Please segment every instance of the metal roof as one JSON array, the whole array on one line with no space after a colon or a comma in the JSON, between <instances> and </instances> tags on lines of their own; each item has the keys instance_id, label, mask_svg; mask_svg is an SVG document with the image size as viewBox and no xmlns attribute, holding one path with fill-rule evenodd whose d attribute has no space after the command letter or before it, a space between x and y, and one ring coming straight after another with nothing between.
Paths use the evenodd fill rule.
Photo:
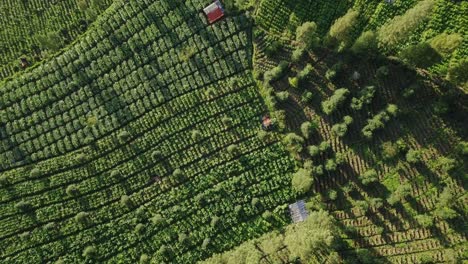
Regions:
<instances>
[{"instance_id":1,"label":"metal roof","mask_svg":"<svg viewBox=\"0 0 468 264\"><path fill-rule=\"evenodd\" d=\"M293 222L296 223L304 221L309 215L306 208L305 209L305 204L304 200L298 200L298 201L294 203L289 205L289 209Z\"/></svg>"}]
</instances>

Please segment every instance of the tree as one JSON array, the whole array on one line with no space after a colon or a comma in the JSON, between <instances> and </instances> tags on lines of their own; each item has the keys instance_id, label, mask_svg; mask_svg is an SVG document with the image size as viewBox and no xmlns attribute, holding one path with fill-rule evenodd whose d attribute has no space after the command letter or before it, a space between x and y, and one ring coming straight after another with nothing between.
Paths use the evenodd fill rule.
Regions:
<instances>
[{"instance_id":1,"label":"tree","mask_svg":"<svg viewBox=\"0 0 468 264\"><path fill-rule=\"evenodd\" d=\"M448 69L447 75L446 77L447 79L455 84L460 85L464 85L465 89L466 87L466 83L468 83L468 59L461 59L459 62L455 63L451 63Z\"/></svg>"},{"instance_id":2,"label":"tree","mask_svg":"<svg viewBox=\"0 0 468 264\"><path fill-rule=\"evenodd\" d=\"M360 179L362 184L365 185L369 185L370 183L377 182L378 180L378 176L377 172L373 169L369 169L364 173L360 175Z\"/></svg>"},{"instance_id":3,"label":"tree","mask_svg":"<svg viewBox=\"0 0 468 264\"><path fill-rule=\"evenodd\" d=\"M419 150L414 150L412 149L408 151L406 155L406 160L410 163L414 164L420 162L422 159L422 152Z\"/></svg>"},{"instance_id":4,"label":"tree","mask_svg":"<svg viewBox=\"0 0 468 264\"><path fill-rule=\"evenodd\" d=\"M128 207L126 208L130 208L134 205L133 204L129 196L127 195L122 195L120 201L121 205Z\"/></svg>"},{"instance_id":5,"label":"tree","mask_svg":"<svg viewBox=\"0 0 468 264\"><path fill-rule=\"evenodd\" d=\"M97 250L95 246L87 246L83 251L82 256L86 258L87 259L93 259L97 257Z\"/></svg>"},{"instance_id":6,"label":"tree","mask_svg":"<svg viewBox=\"0 0 468 264\"><path fill-rule=\"evenodd\" d=\"M137 235L141 235L143 234L145 229L145 225L141 223L138 223L135 227L135 229L134 230Z\"/></svg>"},{"instance_id":7,"label":"tree","mask_svg":"<svg viewBox=\"0 0 468 264\"><path fill-rule=\"evenodd\" d=\"M319 146L320 151L324 152L329 150L330 148L331 150L331 144L327 141L322 141Z\"/></svg>"},{"instance_id":8,"label":"tree","mask_svg":"<svg viewBox=\"0 0 468 264\"><path fill-rule=\"evenodd\" d=\"M238 155L239 153L239 149L237 145L232 144L228 146L227 149L228 153L230 153L232 155Z\"/></svg>"},{"instance_id":9,"label":"tree","mask_svg":"<svg viewBox=\"0 0 468 264\"><path fill-rule=\"evenodd\" d=\"M143 254L140 256L139 263L142 264L146 264L150 263L150 258L147 254Z\"/></svg>"},{"instance_id":10,"label":"tree","mask_svg":"<svg viewBox=\"0 0 468 264\"><path fill-rule=\"evenodd\" d=\"M277 99L279 100L277 101L284 102L288 100L290 95L288 91L281 91L283 92L278 92L275 94Z\"/></svg>"},{"instance_id":11,"label":"tree","mask_svg":"<svg viewBox=\"0 0 468 264\"><path fill-rule=\"evenodd\" d=\"M456 168L457 164L456 160L454 159L442 156L442 157L437 158L435 162L435 168L440 171L444 173L448 173L451 171L455 168Z\"/></svg>"},{"instance_id":12,"label":"tree","mask_svg":"<svg viewBox=\"0 0 468 264\"><path fill-rule=\"evenodd\" d=\"M32 211L33 207L31 203L27 201L21 201L15 204L15 208L21 212L25 213L30 212Z\"/></svg>"},{"instance_id":13,"label":"tree","mask_svg":"<svg viewBox=\"0 0 468 264\"><path fill-rule=\"evenodd\" d=\"M151 221L154 225L159 226L160 226L164 225L166 221L165 220L161 214L155 214L151 219Z\"/></svg>"},{"instance_id":14,"label":"tree","mask_svg":"<svg viewBox=\"0 0 468 264\"><path fill-rule=\"evenodd\" d=\"M386 160L391 160L393 159L399 154L400 150L397 144L393 143L394 142L386 141L388 142L384 142L381 146L382 152L382 157Z\"/></svg>"},{"instance_id":15,"label":"tree","mask_svg":"<svg viewBox=\"0 0 468 264\"><path fill-rule=\"evenodd\" d=\"M38 168L33 168L30 172L30 176L33 178L37 178L41 176L41 174L42 174L40 169Z\"/></svg>"},{"instance_id":16,"label":"tree","mask_svg":"<svg viewBox=\"0 0 468 264\"><path fill-rule=\"evenodd\" d=\"M223 125L227 128L231 126L232 126L233 122L232 118L226 116L224 117L223 117L221 121L222 121Z\"/></svg>"},{"instance_id":17,"label":"tree","mask_svg":"<svg viewBox=\"0 0 468 264\"><path fill-rule=\"evenodd\" d=\"M309 139L309 138L313 131L315 131L318 127L318 125L316 123L307 121L301 124L301 129L302 135L305 139Z\"/></svg>"},{"instance_id":18,"label":"tree","mask_svg":"<svg viewBox=\"0 0 468 264\"><path fill-rule=\"evenodd\" d=\"M339 123L332 126L332 130L333 134L334 134L339 137L344 137L347 132L348 128L349 127L345 124L343 123Z\"/></svg>"},{"instance_id":19,"label":"tree","mask_svg":"<svg viewBox=\"0 0 468 264\"><path fill-rule=\"evenodd\" d=\"M301 137L294 133L289 133L284 137L283 142L285 144L289 151L290 151L295 154L297 154L301 152L303 148L304 140L305 139Z\"/></svg>"},{"instance_id":20,"label":"tree","mask_svg":"<svg viewBox=\"0 0 468 264\"><path fill-rule=\"evenodd\" d=\"M296 63L300 62L306 53L306 52L305 48L301 47L297 47L292 53L291 56L291 60Z\"/></svg>"},{"instance_id":21,"label":"tree","mask_svg":"<svg viewBox=\"0 0 468 264\"><path fill-rule=\"evenodd\" d=\"M202 249L205 250L206 250L211 243L211 239L209 238L205 238L203 241L202 245Z\"/></svg>"},{"instance_id":22,"label":"tree","mask_svg":"<svg viewBox=\"0 0 468 264\"><path fill-rule=\"evenodd\" d=\"M452 34L448 34L444 32L436 36L429 41L431 47L437 52L441 55L445 57L448 56L458 48L463 41L463 37L460 34L456 33Z\"/></svg>"},{"instance_id":23,"label":"tree","mask_svg":"<svg viewBox=\"0 0 468 264\"><path fill-rule=\"evenodd\" d=\"M335 161L332 159L328 159L326 162L325 166L325 170L330 171L328 172L335 171L337 169L337 165Z\"/></svg>"},{"instance_id":24,"label":"tree","mask_svg":"<svg viewBox=\"0 0 468 264\"><path fill-rule=\"evenodd\" d=\"M337 107L345 101L348 94L349 94L349 90L345 88L341 88L337 90L336 90L332 96L327 100L322 102L322 110L323 110L325 114L329 115L330 114L337 109Z\"/></svg>"},{"instance_id":25,"label":"tree","mask_svg":"<svg viewBox=\"0 0 468 264\"><path fill-rule=\"evenodd\" d=\"M162 158L162 154L161 151L156 150L152 152L151 155L151 159L154 161L158 160Z\"/></svg>"},{"instance_id":26,"label":"tree","mask_svg":"<svg viewBox=\"0 0 468 264\"><path fill-rule=\"evenodd\" d=\"M426 214L423 214L415 216L415 219L418 224L419 225L425 228L429 228L433 226L434 224L434 218L430 215Z\"/></svg>"},{"instance_id":27,"label":"tree","mask_svg":"<svg viewBox=\"0 0 468 264\"><path fill-rule=\"evenodd\" d=\"M398 44L407 39L412 32L420 25L427 20L435 4L433 0L424 0L419 2L412 8L407 11L402 15L395 16L395 17L386 23L378 30L378 34L379 44L382 47L390 50L397 46Z\"/></svg>"},{"instance_id":28,"label":"tree","mask_svg":"<svg viewBox=\"0 0 468 264\"><path fill-rule=\"evenodd\" d=\"M130 133L126 131L123 131L119 133L118 136L119 140L123 143L129 140L131 135L130 134Z\"/></svg>"},{"instance_id":29,"label":"tree","mask_svg":"<svg viewBox=\"0 0 468 264\"><path fill-rule=\"evenodd\" d=\"M8 175L3 174L1 175L0 176L0 186L6 186L10 183L10 179L9 179Z\"/></svg>"},{"instance_id":30,"label":"tree","mask_svg":"<svg viewBox=\"0 0 468 264\"><path fill-rule=\"evenodd\" d=\"M72 184L68 186L66 190L66 194L70 197L74 197L78 195L79 195L79 191L78 187L74 184Z\"/></svg>"},{"instance_id":31,"label":"tree","mask_svg":"<svg viewBox=\"0 0 468 264\"><path fill-rule=\"evenodd\" d=\"M405 62L412 66L422 68L428 68L433 65L440 62L442 58L438 52L432 48L430 44L426 42L422 42L414 45L409 46L400 52L400 58Z\"/></svg>"},{"instance_id":32,"label":"tree","mask_svg":"<svg viewBox=\"0 0 468 264\"><path fill-rule=\"evenodd\" d=\"M313 178L311 174L311 171L301 168L294 174L293 173L292 182L293 189L297 191L298 193L303 194L307 193L311 188L313 183Z\"/></svg>"},{"instance_id":33,"label":"tree","mask_svg":"<svg viewBox=\"0 0 468 264\"><path fill-rule=\"evenodd\" d=\"M201 132L197 130L193 130L191 133L191 137L193 141L199 141L201 140L203 136Z\"/></svg>"},{"instance_id":34,"label":"tree","mask_svg":"<svg viewBox=\"0 0 468 264\"><path fill-rule=\"evenodd\" d=\"M299 47L303 48L307 50L311 49L317 46L320 40L317 33L317 26L315 22L306 22L301 25L302 26L297 27L296 32L296 41Z\"/></svg>"},{"instance_id":35,"label":"tree","mask_svg":"<svg viewBox=\"0 0 468 264\"><path fill-rule=\"evenodd\" d=\"M351 49L352 52L358 55L362 55L371 54L375 53L377 50L377 34L370 30L362 33L356 40Z\"/></svg>"},{"instance_id":36,"label":"tree","mask_svg":"<svg viewBox=\"0 0 468 264\"><path fill-rule=\"evenodd\" d=\"M81 224L85 224L89 222L89 214L85 212L79 212L76 216L75 214L75 218L74 218L77 223Z\"/></svg>"},{"instance_id":37,"label":"tree","mask_svg":"<svg viewBox=\"0 0 468 264\"><path fill-rule=\"evenodd\" d=\"M345 15L335 20L334 24L330 27L329 35L334 39L340 43L344 43L346 46L351 40L351 34L354 28L358 21L357 21L359 14L359 12L355 10L351 9L349 9Z\"/></svg>"},{"instance_id":38,"label":"tree","mask_svg":"<svg viewBox=\"0 0 468 264\"><path fill-rule=\"evenodd\" d=\"M317 156L320 152L320 151L319 147L318 147L314 145L310 145L312 146L308 146L308 149L307 147L309 155L313 157Z\"/></svg>"}]
</instances>

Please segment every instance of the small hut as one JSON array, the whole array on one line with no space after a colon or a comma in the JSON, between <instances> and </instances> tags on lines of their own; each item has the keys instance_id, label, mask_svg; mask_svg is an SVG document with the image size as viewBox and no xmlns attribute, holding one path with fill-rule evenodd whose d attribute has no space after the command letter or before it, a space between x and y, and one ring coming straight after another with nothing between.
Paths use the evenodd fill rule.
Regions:
<instances>
[{"instance_id":1,"label":"small hut","mask_svg":"<svg viewBox=\"0 0 468 264\"><path fill-rule=\"evenodd\" d=\"M203 10L210 24L211 24L219 20L223 17L224 17L224 10L220 1L218 0L217 0L205 8Z\"/></svg>"},{"instance_id":2,"label":"small hut","mask_svg":"<svg viewBox=\"0 0 468 264\"><path fill-rule=\"evenodd\" d=\"M272 121L269 115L266 115L262 117L262 126L263 130L267 130L271 129L272 125Z\"/></svg>"},{"instance_id":3,"label":"small hut","mask_svg":"<svg viewBox=\"0 0 468 264\"><path fill-rule=\"evenodd\" d=\"M306 208L305 209L305 204L304 200L298 200L298 201L294 203L289 205L289 209L292 220L295 223L302 222L307 219L307 218L309 215Z\"/></svg>"}]
</instances>

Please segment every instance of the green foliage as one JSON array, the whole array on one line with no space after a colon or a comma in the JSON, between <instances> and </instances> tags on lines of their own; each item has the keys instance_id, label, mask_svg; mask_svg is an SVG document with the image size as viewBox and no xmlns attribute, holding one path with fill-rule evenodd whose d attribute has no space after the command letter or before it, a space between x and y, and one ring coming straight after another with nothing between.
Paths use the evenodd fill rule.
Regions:
<instances>
[{"instance_id":1,"label":"green foliage","mask_svg":"<svg viewBox=\"0 0 468 264\"><path fill-rule=\"evenodd\" d=\"M289 151L290 151L295 154L297 154L301 152L303 148L304 140L302 137L294 133L289 133L284 137L283 142Z\"/></svg>"},{"instance_id":2,"label":"green foliage","mask_svg":"<svg viewBox=\"0 0 468 264\"><path fill-rule=\"evenodd\" d=\"M277 66L266 72L265 71L264 78L264 79L266 83L270 83L278 80L286 73L286 69L287 71L289 65L288 62L284 61L282 61Z\"/></svg>"},{"instance_id":3,"label":"green foliage","mask_svg":"<svg viewBox=\"0 0 468 264\"><path fill-rule=\"evenodd\" d=\"M301 97L301 101L306 104L310 102L313 98L313 93L309 91L304 91L304 92Z\"/></svg>"},{"instance_id":4,"label":"green foliage","mask_svg":"<svg viewBox=\"0 0 468 264\"><path fill-rule=\"evenodd\" d=\"M432 10L435 3L433 0L424 0L419 2L412 8L407 11L402 15L398 15L393 18L382 26L378 31L378 37L380 46L387 49L391 49L395 47L402 42L407 39L412 32L421 24L425 22L428 18Z\"/></svg>"},{"instance_id":5,"label":"green foliage","mask_svg":"<svg viewBox=\"0 0 468 264\"><path fill-rule=\"evenodd\" d=\"M362 174L361 174L359 178L360 178L362 184L365 185L369 185L370 183L377 182L378 180L378 176L377 172L373 169L370 169L368 170Z\"/></svg>"},{"instance_id":6,"label":"green foliage","mask_svg":"<svg viewBox=\"0 0 468 264\"><path fill-rule=\"evenodd\" d=\"M3 174L1 175L0 176L0 186L6 186L10 183L10 179L9 179L8 175Z\"/></svg>"},{"instance_id":7,"label":"green foliage","mask_svg":"<svg viewBox=\"0 0 468 264\"><path fill-rule=\"evenodd\" d=\"M159 226L161 226L165 224L166 222L164 218L161 214L155 214L151 219L151 221L154 225Z\"/></svg>"},{"instance_id":8,"label":"green foliage","mask_svg":"<svg viewBox=\"0 0 468 264\"><path fill-rule=\"evenodd\" d=\"M274 40L266 47L264 51L267 56L271 57L278 53L282 48L282 45L280 41Z\"/></svg>"},{"instance_id":9,"label":"green foliage","mask_svg":"<svg viewBox=\"0 0 468 264\"><path fill-rule=\"evenodd\" d=\"M325 152L331 149L331 145L328 141L324 141L320 143L319 148L321 152Z\"/></svg>"},{"instance_id":10,"label":"green foliage","mask_svg":"<svg viewBox=\"0 0 468 264\"><path fill-rule=\"evenodd\" d=\"M450 55L452 53L461 45L463 41L463 37L459 34L458 33L448 34L444 32L436 36L429 41L431 47L439 54L445 57Z\"/></svg>"},{"instance_id":11,"label":"green foliage","mask_svg":"<svg viewBox=\"0 0 468 264\"><path fill-rule=\"evenodd\" d=\"M437 158L434 165L436 169L444 173L448 173L454 169L455 169L457 165L457 161L454 159L442 156Z\"/></svg>"},{"instance_id":12,"label":"green foliage","mask_svg":"<svg viewBox=\"0 0 468 264\"><path fill-rule=\"evenodd\" d=\"M194 130L191 132L191 136L192 140L197 142L201 140L203 138L203 134L198 130Z\"/></svg>"},{"instance_id":13,"label":"green foliage","mask_svg":"<svg viewBox=\"0 0 468 264\"><path fill-rule=\"evenodd\" d=\"M312 65L311 64L307 64L297 75L297 80L298 78L299 83L303 83L308 77L310 77L314 69Z\"/></svg>"},{"instance_id":14,"label":"green foliage","mask_svg":"<svg viewBox=\"0 0 468 264\"><path fill-rule=\"evenodd\" d=\"M275 94L277 99L279 100L277 101L284 102L288 100L290 95L288 91L281 91L283 92L278 92Z\"/></svg>"},{"instance_id":15,"label":"green foliage","mask_svg":"<svg viewBox=\"0 0 468 264\"><path fill-rule=\"evenodd\" d=\"M310 146L308 146L308 149L307 147L309 155L313 157L318 156L316 155L320 154L320 150L318 146L312 145Z\"/></svg>"},{"instance_id":16,"label":"green foliage","mask_svg":"<svg viewBox=\"0 0 468 264\"><path fill-rule=\"evenodd\" d=\"M336 162L332 159L328 159L325 164L325 170L330 171L328 172L336 171L337 167L337 166Z\"/></svg>"},{"instance_id":17,"label":"green foliage","mask_svg":"<svg viewBox=\"0 0 468 264\"><path fill-rule=\"evenodd\" d=\"M147 254L143 254L140 256L139 263L140 264L149 264L151 259L150 258Z\"/></svg>"},{"instance_id":18,"label":"green foliage","mask_svg":"<svg viewBox=\"0 0 468 264\"><path fill-rule=\"evenodd\" d=\"M318 124L317 124L314 122L307 121L301 124L301 131L302 135L305 139L309 139L309 138L312 134L312 133L318 129Z\"/></svg>"},{"instance_id":19,"label":"green foliage","mask_svg":"<svg viewBox=\"0 0 468 264\"><path fill-rule=\"evenodd\" d=\"M26 213L31 212L33 208L31 203L27 201L21 201L15 204L16 211L17 210L21 212Z\"/></svg>"},{"instance_id":20,"label":"green foliage","mask_svg":"<svg viewBox=\"0 0 468 264\"><path fill-rule=\"evenodd\" d=\"M358 96L359 97L353 97L351 101L351 108L355 110L361 110L364 105L369 105L372 101L374 97L376 91L375 86L367 86L365 87L359 91Z\"/></svg>"},{"instance_id":21,"label":"green foliage","mask_svg":"<svg viewBox=\"0 0 468 264\"><path fill-rule=\"evenodd\" d=\"M414 217L416 221L421 227L428 228L432 227L434 224L434 218L430 215L426 214L422 214Z\"/></svg>"},{"instance_id":22,"label":"green foliage","mask_svg":"<svg viewBox=\"0 0 468 264\"><path fill-rule=\"evenodd\" d=\"M291 77L293 78L288 78L289 85L294 88L298 88L299 86L299 79L296 77Z\"/></svg>"},{"instance_id":23,"label":"green foliage","mask_svg":"<svg viewBox=\"0 0 468 264\"><path fill-rule=\"evenodd\" d=\"M89 217L89 213L84 212L80 212L76 214L74 218L77 223L82 224L86 224L88 223L90 219Z\"/></svg>"},{"instance_id":24,"label":"green foliage","mask_svg":"<svg viewBox=\"0 0 468 264\"><path fill-rule=\"evenodd\" d=\"M121 205L125 206L125 207L129 208L133 207L133 203L129 196L127 195L122 195L120 201Z\"/></svg>"},{"instance_id":25,"label":"green foliage","mask_svg":"<svg viewBox=\"0 0 468 264\"><path fill-rule=\"evenodd\" d=\"M384 142L381 146L382 152L382 157L386 160L391 160L395 158L399 155L400 151L400 150L397 144L389 141L386 141L388 142Z\"/></svg>"},{"instance_id":26,"label":"green foliage","mask_svg":"<svg viewBox=\"0 0 468 264\"><path fill-rule=\"evenodd\" d=\"M291 57L292 62L293 62L297 63L301 61L306 53L306 52L305 48L301 47L298 47L292 52Z\"/></svg>"},{"instance_id":27,"label":"green foliage","mask_svg":"<svg viewBox=\"0 0 468 264\"><path fill-rule=\"evenodd\" d=\"M297 191L298 193L303 194L307 193L311 188L313 183L313 179L311 171L304 169L301 168L293 175L292 182L293 189Z\"/></svg>"},{"instance_id":28,"label":"green foliage","mask_svg":"<svg viewBox=\"0 0 468 264\"><path fill-rule=\"evenodd\" d=\"M238 155L239 153L239 149L237 145L232 144L228 146L227 149L228 153L230 153L232 155Z\"/></svg>"},{"instance_id":29,"label":"green foliage","mask_svg":"<svg viewBox=\"0 0 468 264\"><path fill-rule=\"evenodd\" d=\"M438 52L432 48L430 44L426 42L422 42L414 45L409 46L400 52L400 58L407 63L415 67L424 68L428 68L433 65L440 62L442 58Z\"/></svg>"},{"instance_id":30,"label":"green foliage","mask_svg":"<svg viewBox=\"0 0 468 264\"><path fill-rule=\"evenodd\" d=\"M33 168L30 172L30 176L33 178L37 178L41 176L41 174L42 174L40 169L38 168Z\"/></svg>"},{"instance_id":31,"label":"green foliage","mask_svg":"<svg viewBox=\"0 0 468 264\"><path fill-rule=\"evenodd\" d=\"M328 115L335 111L338 107L341 104L345 101L348 94L349 94L349 90L345 88L341 88L336 90L332 96L327 100L322 102L322 109L324 113Z\"/></svg>"},{"instance_id":32,"label":"green foliage","mask_svg":"<svg viewBox=\"0 0 468 264\"><path fill-rule=\"evenodd\" d=\"M96 258L98 254L97 250L95 246L87 246L83 251L82 256L86 258L87 259L94 259Z\"/></svg>"},{"instance_id":33,"label":"green foliage","mask_svg":"<svg viewBox=\"0 0 468 264\"><path fill-rule=\"evenodd\" d=\"M309 50L314 48L318 45L320 40L317 33L317 26L315 22L306 22L301 25L302 26L297 27L296 32L296 41L299 47Z\"/></svg>"},{"instance_id":34,"label":"green foliage","mask_svg":"<svg viewBox=\"0 0 468 264\"><path fill-rule=\"evenodd\" d=\"M74 184L69 185L66 189L66 194L70 197L74 197L80 194L79 188Z\"/></svg>"},{"instance_id":35,"label":"green foliage","mask_svg":"<svg viewBox=\"0 0 468 264\"><path fill-rule=\"evenodd\" d=\"M464 85L465 90L466 88L466 84L468 81L468 59L463 59L458 62L450 64L448 70L446 78L457 85Z\"/></svg>"},{"instance_id":36,"label":"green foliage","mask_svg":"<svg viewBox=\"0 0 468 264\"><path fill-rule=\"evenodd\" d=\"M351 48L352 52L358 55L370 55L374 54L377 50L377 34L373 31L369 30L362 33L356 40Z\"/></svg>"},{"instance_id":37,"label":"green foliage","mask_svg":"<svg viewBox=\"0 0 468 264\"><path fill-rule=\"evenodd\" d=\"M119 140L123 143L129 140L131 136L131 134L127 131L122 131L122 132L118 134L118 136Z\"/></svg>"},{"instance_id":38,"label":"green foliage","mask_svg":"<svg viewBox=\"0 0 468 264\"><path fill-rule=\"evenodd\" d=\"M333 38L339 43L343 43L348 44L351 40L352 35L351 37L352 32L358 21L359 13L357 10L349 9L347 13L343 16L337 19L334 23L330 28L329 35Z\"/></svg>"},{"instance_id":39,"label":"green foliage","mask_svg":"<svg viewBox=\"0 0 468 264\"><path fill-rule=\"evenodd\" d=\"M141 223L140 223L136 225L134 231L137 235L143 235L143 234L145 230L145 225Z\"/></svg>"},{"instance_id":40,"label":"green foliage","mask_svg":"<svg viewBox=\"0 0 468 264\"><path fill-rule=\"evenodd\" d=\"M419 150L414 150L412 149L408 151L406 155L406 159L408 162L413 164L418 163L422 161L422 152Z\"/></svg>"}]
</instances>

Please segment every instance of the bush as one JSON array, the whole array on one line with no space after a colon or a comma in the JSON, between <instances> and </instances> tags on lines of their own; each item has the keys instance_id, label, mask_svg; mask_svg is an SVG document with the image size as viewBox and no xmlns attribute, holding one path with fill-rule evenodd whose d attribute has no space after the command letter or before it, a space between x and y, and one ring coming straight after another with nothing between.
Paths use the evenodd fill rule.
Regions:
<instances>
[{"instance_id":1,"label":"bush","mask_svg":"<svg viewBox=\"0 0 468 264\"><path fill-rule=\"evenodd\" d=\"M275 94L277 99L278 99L279 102L284 102L288 100L290 95L288 91L281 91L283 92L278 92Z\"/></svg>"},{"instance_id":2,"label":"bush","mask_svg":"<svg viewBox=\"0 0 468 264\"><path fill-rule=\"evenodd\" d=\"M121 205L128 207L126 208L130 208L134 205L133 204L129 196L127 195L122 195L120 201Z\"/></svg>"},{"instance_id":3,"label":"bush","mask_svg":"<svg viewBox=\"0 0 468 264\"><path fill-rule=\"evenodd\" d=\"M295 154L297 154L301 152L303 148L304 140L303 138L294 133L289 133L284 137L283 142L285 144L289 151L290 151Z\"/></svg>"},{"instance_id":4,"label":"bush","mask_svg":"<svg viewBox=\"0 0 468 264\"><path fill-rule=\"evenodd\" d=\"M120 177L121 175L121 173L117 170L115 169L110 172L110 177L115 178Z\"/></svg>"},{"instance_id":5,"label":"bush","mask_svg":"<svg viewBox=\"0 0 468 264\"><path fill-rule=\"evenodd\" d=\"M32 204L29 202L25 201L21 201L15 204L15 208L19 211L24 213L31 212L33 209Z\"/></svg>"},{"instance_id":6,"label":"bush","mask_svg":"<svg viewBox=\"0 0 468 264\"><path fill-rule=\"evenodd\" d=\"M77 155L76 158L79 163L83 163L87 161L87 157L86 154L82 153L81 153Z\"/></svg>"},{"instance_id":7,"label":"bush","mask_svg":"<svg viewBox=\"0 0 468 264\"><path fill-rule=\"evenodd\" d=\"M330 148L331 150L331 145L328 141L324 141L320 143L319 147L320 151L325 152L329 150Z\"/></svg>"},{"instance_id":8,"label":"bush","mask_svg":"<svg viewBox=\"0 0 468 264\"><path fill-rule=\"evenodd\" d=\"M459 143L456 148L458 153L461 155L465 156L468 155L468 142L464 141L463 141Z\"/></svg>"},{"instance_id":9,"label":"bush","mask_svg":"<svg viewBox=\"0 0 468 264\"><path fill-rule=\"evenodd\" d=\"M461 45L463 41L463 37L460 34L456 33L452 34L448 34L444 32L438 35L429 41L431 47L438 53L443 56L448 56L452 53Z\"/></svg>"},{"instance_id":10,"label":"bush","mask_svg":"<svg viewBox=\"0 0 468 264\"><path fill-rule=\"evenodd\" d=\"M318 126L317 124L312 122L307 121L301 124L301 129L302 135L305 139L309 139L309 138L314 131L318 128Z\"/></svg>"},{"instance_id":11,"label":"bush","mask_svg":"<svg viewBox=\"0 0 468 264\"><path fill-rule=\"evenodd\" d=\"M434 214L435 216L445 220L449 220L454 219L458 217L458 213L453 209L448 207L438 207L434 212Z\"/></svg>"},{"instance_id":12,"label":"bush","mask_svg":"<svg viewBox=\"0 0 468 264\"><path fill-rule=\"evenodd\" d=\"M341 89L336 90L332 96L327 100L323 102L322 103L322 110L323 110L325 114L329 115L330 114L337 109L337 107L345 101L348 94L349 94L349 90L345 88L341 88Z\"/></svg>"},{"instance_id":13,"label":"bush","mask_svg":"<svg viewBox=\"0 0 468 264\"><path fill-rule=\"evenodd\" d=\"M335 171L337 169L337 165L335 161L332 159L328 159L326 162L325 166L325 170L330 171L328 172Z\"/></svg>"},{"instance_id":14,"label":"bush","mask_svg":"<svg viewBox=\"0 0 468 264\"><path fill-rule=\"evenodd\" d=\"M149 264L150 262L150 258L147 254L143 254L140 256L139 263L142 264Z\"/></svg>"},{"instance_id":15,"label":"bush","mask_svg":"<svg viewBox=\"0 0 468 264\"><path fill-rule=\"evenodd\" d=\"M237 145L232 144L228 146L227 149L228 153L232 155L238 155L239 153L239 149Z\"/></svg>"},{"instance_id":16,"label":"bush","mask_svg":"<svg viewBox=\"0 0 468 264\"><path fill-rule=\"evenodd\" d=\"M319 147L315 146L316 145L312 145L308 147L308 151L309 155L313 157L317 156L320 152L320 151Z\"/></svg>"},{"instance_id":17,"label":"bush","mask_svg":"<svg viewBox=\"0 0 468 264\"><path fill-rule=\"evenodd\" d=\"M203 136L201 132L197 130L193 130L191 133L191 137L193 141L197 141L196 142L201 140Z\"/></svg>"},{"instance_id":18,"label":"bush","mask_svg":"<svg viewBox=\"0 0 468 264\"><path fill-rule=\"evenodd\" d=\"M388 104L387 109L386 107L386 111L390 116L395 117L398 115L398 110L399 110L397 105L393 104Z\"/></svg>"},{"instance_id":19,"label":"bush","mask_svg":"<svg viewBox=\"0 0 468 264\"><path fill-rule=\"evenodd\" d=\"M351 48L352 52L358 55L365 55L372 54L377 51L377 34L370 30L362 33L357 39Z\"/></svg>"},{"instance_id":20,"label":"bush","mask_svg":"<svg viewBox=\"0 0 468 264\"><path fill-rule=\"evenodd\" d=\"M85 212L80 212L74 216L76 217L74 218L77 223L82 224L87 224L89 221L89 214Z\"/></svg>"},{"instance_id":21,"label":"bush","mask_svg":"<svg viewBox=\"0 0 468 264\"><path fill-rule=\"evenodd\" d=\"M431 215L423 214L421 215L419 215L415 216L415 219L419 226L426 228L429 228L433 226L434 224L434 219Z\"/></svg>"},{"instance_id":22,"label":"bush","mask_svg":"<svg viewBox=\"0 0 468 264\"><path fill-rule=\"evenodd\" d=\"M184 233L179 233L178 238L178 242L183 245L188 245L190 241L188 235Z\"/></svg>"},{"instance_id":23,"label":"bush","mask_svg":"<svg viewBox=\"0 0 468 264\"><path fill-rule=\"evenodd\" d=\"M136 225L134 230L137 235L143 235L144 231L145 231L145 227L144 224L140 223Z\"/></svg>"},{"instance_id":24,"label":"bush","mask_svg":"<svg viewBox=\"0 0 468 264\"><path fill-rule=\"evenodd\" d=\"M119 140L123 143L128 141L129 140L131 135L130 134L130 133L126 131L123 131L119 133L118 136Z\"/></svg>"},{"instance_id":25,"label":"bush","mask_svg":"<svg viewBox=\"0 0 468 264\"><path fill-rule=\"evenodd\" d=\"M70 197L74 197L78 195L79 195L79 192L80 194L78 187L74 184L69 185L66 189L66 194Z\"/></svg>"},{"instance_id":26,"label":"bush","mask_svg":"<svg viewBox=\"0 0 468 264\"><path fill-rule=\"evenodd\" d=\"M369 203L367 201L363 200L360 200L355 202L355 206L365 213L368 212L369 208Z\"/></svg>"},{"instance_id":27,"label":"bush","mask_svg":"<svg viewBox=\"0 0 468 264\"><path fill-rule=\"evenodd\" d=\"M92 246L87 246L84 250L82 254L82 256L86 258L87 259L93 259L97 257L97 251L96 247Z\"/></svg>"},{"instance_id":28,"label":"bush","mask_svg":"<svg viewBox=\"0 0 468 264\"><path fill-rule=\"evenodd\" d=\"M311 174L311 171L304 169L300 168L293 176L292 179L292 183L293 189L297 191L298 193L303 194L307 193L311 188L313 183L313 178Z\"/></svg>"},{"instance_id":29,"label":"bush","mask_svg":"<svg viewBox=\"0 0 468 264\"><path fill-rule=\"evenodd\" d=\"M41 176L42 173L41 172L39 168L33 168L30 172L30 176L33 178L37 178Z\"/></svg>"},{"instance_id":30,"label":"bush","mask_svg":"<svg viewBox=\"0 0 468 264\"><path fill-rule=\"evenodd\" d=\"M360 176L361 183L364 185L369 185L370 183L377 182L378 180L378 176L377 172L373 169L369 169L371 170L368 170Z\"/></svg>"},{"instance_id":31,"label":"bush","mask_svg":"<svg viewBox=\"0 0 468 264\"><path fill-rule=\"evenodd\" d=\"M418 150L409 150L406 155L406 158L407 162L414 164L419 163L422 159L422 152Z\"/></svg>"},{"instance_id":32,"label":"bush","mask_svg":"<svg viewBox=\"0 0 468 264\"><path fill-rule=\"evenodd\" d=\"M390 120L390 116L388 115L386 111L381 111L380 113L376 114L373 118L368 120L366 126L365 125L361 131L361 132L367 139L371 139L375 130L380 129L385 127L385 123L389 121Z\"/></svg>"},{"instance_id":33,"label":"bush","mask_svg":"<svg viewBox=\"0 0 468 264\"><path fill-rule=\"evenodd\" d=\"M305 49L301 47L297 47L292 53L291 58L292 62L298 63L299 62L300 62L306 53L306 51Z\"/></svg>"},{"instance_id":34,"label":"bush","mask_svg":"<svg viewBox=\"0 0 468 264\"><path fill-rule=\"evenodd\" d=\"M367 86L360 90L357 98L353 97L351 101L351 105L350 105L353 110L361 110L363 106L363 105L367 105L371 103L373 98L374 98L375 92L375 86Z\"/></svg>"}]
</instances>

